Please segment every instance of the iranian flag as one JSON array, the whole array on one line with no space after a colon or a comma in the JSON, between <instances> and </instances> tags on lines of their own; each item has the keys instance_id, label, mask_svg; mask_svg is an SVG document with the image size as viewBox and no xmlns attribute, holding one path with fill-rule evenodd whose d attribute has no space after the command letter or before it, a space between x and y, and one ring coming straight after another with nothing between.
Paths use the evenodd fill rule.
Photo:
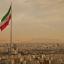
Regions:
<instances>
[{"instance_id":1,"label":"iranian flag","mask_svg":"<svg viewBox=\"0 0 64 64\"><path fill-rule=\"evenodd\" d=\"M0 28L2 32L9 24L11 17L11 5L9 9L7 12L3 17L1 20L0 24Z\"/></svg>"}]
</instances>

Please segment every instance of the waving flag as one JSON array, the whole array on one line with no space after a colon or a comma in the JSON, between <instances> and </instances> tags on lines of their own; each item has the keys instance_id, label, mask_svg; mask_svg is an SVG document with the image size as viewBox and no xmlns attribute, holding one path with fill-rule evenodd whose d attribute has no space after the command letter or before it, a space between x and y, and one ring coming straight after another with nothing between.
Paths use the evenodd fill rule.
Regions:
<instances>
[{"instance_id":1,"label":"waving flag","mask_svg":"<svg viewBox=\"0 0 64 64\"><path fill-rule=\"evenodd\" d=\"M9 22L11 18L11 5L8 11L3 17L1 20L0 24L0 28L2 32L9 24Z\"/></svg>"}]
</instances>

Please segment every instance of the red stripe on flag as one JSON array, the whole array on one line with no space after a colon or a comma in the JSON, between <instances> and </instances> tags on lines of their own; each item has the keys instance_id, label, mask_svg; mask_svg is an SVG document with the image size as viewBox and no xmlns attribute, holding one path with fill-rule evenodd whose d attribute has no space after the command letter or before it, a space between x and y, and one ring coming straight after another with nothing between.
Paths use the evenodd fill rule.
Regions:
<instances>
[{"instance_id":1,"label":"red stripe on flag","mask_svg":"<svg viewBox=\"0 0 64 64\"><path fill-rule=\"evenodd\" d=\"M11 18L11 15L10 15L7 20L6 23L4 23L0 28L2 32L7 26L8 25Z\"/></svg>"}]
</instances>

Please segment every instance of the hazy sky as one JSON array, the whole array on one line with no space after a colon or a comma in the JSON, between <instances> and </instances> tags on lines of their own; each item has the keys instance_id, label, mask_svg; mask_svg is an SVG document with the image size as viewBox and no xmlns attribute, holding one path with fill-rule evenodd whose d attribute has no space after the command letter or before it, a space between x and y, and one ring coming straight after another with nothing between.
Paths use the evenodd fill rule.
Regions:
<instances>
[{"instance_id":1,"label":"hazy sky","mask_svg":"<svg viewBox=\"0 0 64 64\"><path fill-rule=\"evenodd\" d=\"M12 12L13 18L12 16L13 20L13 38L14 42L16 40L24 41L33 39L41 39L39 38L44 39L63 39L64 41L64 0L13 0L13 8ZM7 12L10 5L10 0L0 0L0 20L6 12ZM0 39L1 41L5 40L8 41L10 36L10 24L2 33L0 30Z\"/></svg>"}]
</instances>

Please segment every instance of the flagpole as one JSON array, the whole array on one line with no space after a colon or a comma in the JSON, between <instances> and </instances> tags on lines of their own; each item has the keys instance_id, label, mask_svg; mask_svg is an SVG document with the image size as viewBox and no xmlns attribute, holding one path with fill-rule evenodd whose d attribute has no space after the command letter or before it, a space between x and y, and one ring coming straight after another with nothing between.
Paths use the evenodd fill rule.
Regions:
<instances>
[{"instance_id":1,"label":"flagpole","mask_svg":"<svg viewBox=\"0 0 64 64\"><path fill-rule=\"evenodd\" d=\"M10 53L11 53L12 41L12 0L11 3L11 21L10 25L11 23L10 28Z\"/></svg>"}]
</instances>

